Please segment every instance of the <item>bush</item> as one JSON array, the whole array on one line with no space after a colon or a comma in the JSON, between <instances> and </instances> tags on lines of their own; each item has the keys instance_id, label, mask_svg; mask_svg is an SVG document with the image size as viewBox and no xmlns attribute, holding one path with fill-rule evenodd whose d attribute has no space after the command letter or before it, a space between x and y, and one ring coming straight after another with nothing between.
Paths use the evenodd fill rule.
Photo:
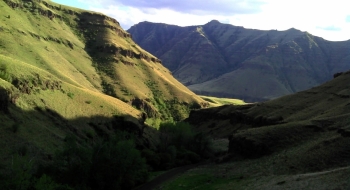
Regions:
<instances>
[{"instance_id":1,"label":"bush","mask_svg":"<svg viewBox=\"0 0 350 190\"><path fill-rule=\"evenodd\" d=\"M11 82L11 77L9 73L8 74L8 69L6 64L0 64L0 78L6 81Z\"/></svg>"},{"instance_id":2,"label":"bush","mask_svg":"<svg viewBox=\"0 0 350 190\"><path fill-rule=\"evenodd\" d=\"M0 88L0 111L3 111L5 113L9 113L8 104L9 106L9 96L7 90L1 87Z\"/></svg>"},{"instance_id":3,"label":"bush","mask_svg":"<svg viewBox=\"0 0 350 190\"><path fill-rule=\"evenodd\" d=\"M19 123L14 123L16 124L13 124L11 128L13 133L17 133L19 129L21 126Z\"/></svg>"},{"instance_id":4,"label":"bush","mask_svg":"<svg viewBox=\"0 0 350 190\"><path fill-rule=\"evenodd\" d=\"M131 189L147 180L148 176L146 161L141 157L141 153L136 149L133 140L125 138L130 135L125 133L110 139L98 143L92 147L85 145L79 145L76 141L74 137L67 137L64 150L58 153L54 159L54 163L46 167L43 172L49 175L58 182L62 184L65 184L76 189L99 189L103 190L114 189Z\"/></svg>"},{"instance_id":5,"label":"bush","mask_svg":"<svg viewBox=\"0 0 350 190\"><path fill-rule=\"evenodd\" d=\"M210 138L202 133L195 133L191 125L187 123L183 122L174 123L172 122L167 122L161 124L159 128L160 136L160 142L158 146L158 153L160 160L160 169L168 169L169 167L178 166L194 163L198 163L204 158L210 158L213 154L212 144Z\"/></svg>"},{"instance_id":6,"label":"bush","mask_svg":"<svg viewBox=\"0 0 350 190\"><path fill-rule=\"evenodd\" d=\"M179 150L178 156L178 160L182 160L184 161L186 160L189 164L198 163L202 158L197 154L191 151L184 149L180 149L182 150Z\"/></svg>"},{"instance_id":7,"label":"bush","mask_svg":"<svg viewBox=\"0 0 350 190\"><path fill-rule=\"evenodd\" d=\"M88 138L93 139L94 139L96 135L95 131L91 128L86 128L88 129L84 129L83 132L85 133Z\"/></svg>"},{"instance_id":8,"label":"bush","mask_svg":"<svg viewBox=\"0 0 350 190\"><path fill-rule=\"evenodd\" d=\"M115 139L111 140L113 141L103 143L95 147L92 162L91 173L89 181L90 187L94 189L130 189L135 186L146 181L148 176L147 166L145 160L141 156L140 152L136 149L133 141L129 140L123 140L119 141Z\"/></svg>"},{"instance_id":9,"label":"bush","mask_svg":"<svg viewBox=\"0 0 350 190\"><path fill-rule=\"evenodd\" d=\"M73 94L75 93L68 92L67 95L69 98L73 99L75 95Z\"/></svg>"},{"instance_id":10,"label":"bush","mask_svg":"<svg viewBox=\"0 0 350 190\"><path fill-rule=\"evenodd\" d=\"M38 190L54 190L58 189L62 186L58 184L54 181L53 180L53 179L45 174L41 176L36 182L34 186L35 189ZM70 188L64 187L66 188L64 189L72 189Z\"/></svg>"},{"instance_id":11,"label":"bush","mask_svg":"<svg viewBox=\"0 0 350 190\"><path fill-rule=\"evenodd\" d=\"M180 122L176 123L167 122L161 124L159 129L161 142L159 147L161 151L165 151L168 147L174 145L178 150L183 148L189 150L198 154L199 155L204 156L209 155L207 154L213 151L211 147L212 143L210 138L202 133L195 133L192 128L190 124L184 122Z\"/></svg>"},{"instance_id":12,"label":"bush","mask_svg":"<svg viewBox=\"0 0 350 190\"><path fill-rule=\"evenodd\" d=\"M32 186L32 182L34 178L32 174L33 174L33 168L34 162L27 157L28 156L23 156L23 157L17 154L12 156L11 164L6 176L2 177L0 181L0 189L24 189L22 190L28 189Z\"/></svg>"},{"instance_id":13,"label":"bush","mask_svg":"<svg viewBox=\"0 0 350 190\"><path fill-rule=\"evenodd\" d=\"M141 152L142 157L146 160L147 165L151 166L154 169L159 169L160 161L159 155L157 154L153 151L149 149L143 149Z\"/></svg>"},{"instance_id":14,"label":"bush","mask_svg":"<svg viewBox=\"0 0 350 190\"><path fill-rule=\"evenodd\" d=\"M0 189L8 189L25 190L29 189L42 190L54 190L59 189L70 190L74 190L68 186L62 185L57 183L50 177L45 174L38 178L38 171L36 170L36 166L37 160L32 157L16 154L11 156L11 162L7 166L9 168L1 167L0 178Z\"/></svg>"},{"instance_id":15,"label":"bush","mask_svg":"<svg viewBox=\"0 0 350 190\"><path fill-rule=\"evenodd\" d=\"M53 177L58 182L63 184L67 184L73 187L79 186L80 187L86 186L89 176L89 172L91 163L92 149L86 146L79 146L74 136L69 136L65 138L66 143L64 145L64 149L61 151L56 153L56 155L52 164L46 168L46 171L44 172Z\"/></svg>"},{"instance_id":16,"label":"bush","mask_svg":"<svg viewBox=\"0 0 350 190\"><path fill-rule=\"evenodd\" d=\"M189 147L189 143L194 136L194 131L193 133L192 128L188 123L182 122L175 123L171 122L165 122L167 123L162 123L159 128L161 142L159 147L161 151L165 151L168 147L173 145L174 146L178 149L183 147L187 148Z\"/></svg>"}]
</instances>

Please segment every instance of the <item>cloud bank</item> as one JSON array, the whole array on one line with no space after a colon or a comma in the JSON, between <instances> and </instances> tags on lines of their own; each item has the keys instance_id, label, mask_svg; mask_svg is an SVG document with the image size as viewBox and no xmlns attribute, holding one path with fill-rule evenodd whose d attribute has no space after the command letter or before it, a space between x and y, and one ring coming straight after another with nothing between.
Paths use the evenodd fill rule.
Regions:
<instances>
[{"instance_id":1,"label":"cloud bank","mask_svg":"<svg viewBox=\"0 0 350 190\"><path fill-rule=\"evenodd\" d=\"M153 1L145 0L115 0L114 3L120 4L131 7L142 8L167 9L182 13L205 14L229 15L240 14L248 14L260 11L260 7L264 4L262 1L254 0L218 0L214 1L192 0L175 0L177 1L169 0L151 0Z\"/></svg>"},{"instance_id":2,"label":"cloud bank","mask_svg":"<svg viewBox=\"0 0 350 190\"><path fill-rule=\"evenodd\" d=\"M350 39L350 16L346 1L340 0L334 0L330 1L322 0L318 1L308 0L220 0L213 1L191 0L95 0L88 1L78 0L90 5L88 9L104 13L117 19L125 30L129 28L133 25L143 21L155 22L179 25L179 26L200 25L204 24L214 19L218 20L221 22L244 27L249 28L265 30L275 29L280 30L286 30L290 28L295 28L303 31L307 31L314 35L322 37L328 40L338 41Z\"/></svg>"}]
</instances>

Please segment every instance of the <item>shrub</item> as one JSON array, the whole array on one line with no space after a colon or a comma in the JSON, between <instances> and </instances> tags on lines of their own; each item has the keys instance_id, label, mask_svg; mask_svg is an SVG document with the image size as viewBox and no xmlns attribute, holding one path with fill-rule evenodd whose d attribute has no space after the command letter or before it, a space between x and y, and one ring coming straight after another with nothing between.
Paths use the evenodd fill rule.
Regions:
<instances>
[{"instance_id":1,"label":"shrub","mask_svg":"<svg viewBox=\"0 0 350 190\"><path fill-rule=\"evenodd\" d=\"M127 140L125 136L132 136L129 134L120 134L122 135L107 139L105 141L96 143L93 147L86 145L79 145L76 141L74 137L67 137L64 149L55 156L54 163L44 169L46 173L53 177L58 182L68 185L77 189L131 189L137 185L146 181L148 177L147 165L145 161L141 156L140 152L136 149L133 140Z\"/></svg>"},{"instance_id":2,"label":"shrub","mask_svg":"<svg viewBox=\"0 0 350 190\"><path fill-rule=\"evenodd\" d=\"M161 146L162 151L166 151L167 148L172 145L179 149L183 147L187 149L189 148L190 144L189 144L192 140L193 139L195 134L194 133L191 126L187 123L183 122L173 123L175 122L165 122L167 123L162 123L159 128L161 142L160 146Z\"/></svg>"},{"instance_id":3,"label":"shrub","mask_svg":"<svg viewBox=\"0 0 350 190\"><path fill-rule=\"evenodd\" d=\"M0 88L0 111L3 111L5 113L9 113L8 106L10 97L9 99L9 96L7 90L1 87Z\"/></svg>"},{"instance_id":4,"label":"shrub","mask_svg":"<svg viewBox=\"0 0 350 190\"><path fill-rule=\"evenodd\" d=\"M213 154L212 144L210 138L202 133L195 133L191 125L187 123L183 122L176 122L178 123L171 122L167 122L161 124L159 128L160 136L160 142L157 149L159 153L160 163L161 163L160 168L164 169L168 169L169 167L185 165L186 164L196 163L205 158L210 158Z\"/></svg>"},{"instance_id":5,"label":"shrub","mask_svg":"<svg viewBox=\"0 0 350 190\"><path fill-rule=\"evenodd\" d=\"M0 64L0 78L6 81L11 82L11 78L9 72L8 74L8 69L6 64Z\"/></svg>"},{"instance_id":6,"label":"shrub","mask_svg":"<svg viewBox=\"0 0 350 190\"><path fill-rule=\"evenodd\" d=\"M89 186L94 189L130 189L135 186L146 181L148 177L147 166L145 160L141 156L140 152L136 149L133 141L129 140L123 140L119 141L115 139L101 144L95 147L92 161L91 174L89 182L90 184Z\"/></svg>"},{"instance_id":7,"label":"shrub","mask_svg":"<svg viewBox=\"0 0 350 190\"><path fill-rule=\"evenodd\" d=\"M38 190L54 190L58 189L63 186L56 183L51 177L46 175L47 174L43 174L36 182L34 186L35 189ZM66 187L65 187L64 189L71 189Z\"/></svg>"},{"instance_id":8,"label":"shrub","mask_svg":"<svg viewBox=\"0 0 350 190\"><path fill-rule=\"evenodd\" d=\"M158 154L157 154L153 151L149 149L143 149L141 152L142 157L146 160L146 163L150 166L155 169L158 169L160 164L160 159Z\"/></svg>"},{"instance_id":9,"label":"shrub","mask_svg":"<svg viewBox=\"0 0 350 190\"><path fill-rule=\"evenodd\" d=\"M73 189L67 186L61 185L55 182L52 178L45 174L41 175L41 177L37 179L37 171L35 166L36 160L32 157L16 154L12 156L9 166L5 172L2 170L0 177L0 189L13 189L24 190L28 189L43 190L54 190L58 189L73 190Z\"/></svg>"},{"instance_id":10,"label":"shrub","mask_svg":"<svg viewBox=\"0 0 350 190\"><path fill-rule=\"evenodd\" d=\"M69 98L73 99L75 95L73 94L75 93L68 92L67 95Z\"/></svg>"},{"instance_id":11,"label":"shrub","mask_svg":"<svg viewBox=\"0 0 350 190\"><path fill-rule=\"evenodd\" d=\"M88 128L82 131L86 134L86 135L88 138L93 139L94 138L96 134L94 130L90 128Z\"/></svg>"},{"instance_id":12,"label":"shrub","mask_svg":"<svg viewBox=\"0 0 350 190\"><path fill-rule=\"evenodd\" d=\"M17 154L12 156L11 164L8 172L7 175L0 180L0 188L3 189L29 189L32 185L32 181L34 178L32 174L33 174L33 168L34 162L26 156L21 156Z\"/></svg>"},{"instance_id":13,"label":"shrub","mask_svg":"<svg viewBox=\"0 0 350 190\"><path fill-rule=\"evenodd\" d=\"M13 124L11 128L13 133L17 133L19 129L21 126L19 123L14 123L16 124Z\"/></svg>"}]
</instances>

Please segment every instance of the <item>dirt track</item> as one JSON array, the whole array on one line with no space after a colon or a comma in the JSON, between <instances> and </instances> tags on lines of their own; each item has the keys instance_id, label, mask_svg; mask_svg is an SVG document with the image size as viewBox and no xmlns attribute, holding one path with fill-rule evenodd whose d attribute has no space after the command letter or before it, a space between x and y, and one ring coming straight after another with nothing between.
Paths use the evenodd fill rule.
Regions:
<instances>
[{"instance_id":1,"label":"dirt track","mask_svg":"<svg viewBox=\"0 0 350 190\"><path fill-rule=\"evenodd\" d=\"M157 188L163 183L183 173L188 170L199 166L201 164L192 164L194 165L182 166L184 167L175 168L159 176L144 184L132 190L152 190Z\"/></svg>"}]
</instances>

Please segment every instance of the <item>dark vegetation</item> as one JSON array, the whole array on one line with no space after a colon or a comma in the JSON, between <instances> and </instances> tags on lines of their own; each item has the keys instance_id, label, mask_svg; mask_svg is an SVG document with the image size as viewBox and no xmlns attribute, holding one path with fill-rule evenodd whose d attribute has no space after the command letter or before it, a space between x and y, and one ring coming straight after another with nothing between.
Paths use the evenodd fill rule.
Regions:
<instances>
[{"instance_id":1,"label":"dark vegetation","mask_svg":"<svg viewBox=\"0 0 350 190\"><path fill-rule=\"evenodd\" d=\"M199 162L210 157L210 141L204 135L195 133L189 124L181 123L164 123L158 131L144 124L146 119L154 119L158 121L179 121L188 116L189 110L201 108L205 102L173 78L170 72L162 66L160 60L137 46L131 39L131 35L122 30L116 20L101 14L59 5L50 1L38 0L6 0L0 2L2 20L0 28L0 145L2 149L0 153L0 189L130 189L146 181L150 172L157 171Z\"/></svg>"},{"instance_id":2,"label":"dark vegetation","mask_svg":"<svg viewBox=\"0 0 350 190\"><path fill-rule=\"evenodd\" d=\"M130 189L147 181L149 176L149 172L170 169L174 167L197 163L211 156L210 142L208 138L201 134L196 134L191 131L191 127L185 123L173 124L175 123L167 123L161 126L160 133L160 140L155 149L144 148L140 150L136 148L135 140L135 136L126 132L118 132L112 137L92 143L83 143L78 141L75 136L67 136L65 139L64 147L56 152L53 156L44 160L40 157L29 152L26 146L21 147L11 155L11 161L2 165L0 172L0 189L7 189L80 189Z\"/></svg>"},{"instance_id":3,"label":"dark vegetation","mask_svg":"<svg viewBox=\"0 0 350 190\"><path fill-rule=\"evenodd\" d=\"M11 77L9 73L8 72L7 65L5 64L0 64L0 78L6 81L11 82Z\"/></svg>"},{"instance_id":4,"label":"dark vegetation","mask_svg":"<svg viewBox=\"0 0 350 190\"><path fill-rule=\"evenodd\" d=\"M154 150L150 149L146 149L142 150L142 154L145 158L152 170L166 170L175 167L191 164L197 163L205 159L211 158L213 150L212 150L210 138L202 133L198 133L194 132L193 127L187 123L182 122L174 123L168 122L160 124L159 133L159 143L157 143Z\"/></svg>"},{"instance_id":5,"label":"dark vegetation","mask_svg":"<svg viewBox=\"0 0 350 190\"><path fill-rule=\"evenodd\" d=\"M25 143L14 149L8 156L8 160L0 165L0 189L101 189L130 189L147 181L150 172L166 170L176 167L197 163L201 161L212 157L211 141L208 137L201 133L194 132L192 126L187 123L182 122L174 123L162 123L158 131L155 131L153 138L157 140L148 144L143 142L142 137L138 128L132 126L121 117L115 117L111 124L111 128L116 132L112 133L108 133L93 123L88 124L93 128L84 130L82 134L73 129L68 133L64 139L63 147L57 148L54 154L46 154L29 144ZM0 87L1 102L1 112L11 118L13 109L16 109L9 99L9 92L5 89ZM15 122L11 129L15 136L21 129L26 127L25 123ZM60 118L58 114L51 110L39 110L44 114L48 114L55 117L54 121ZM83 133L86 137L82 138Z\"/></svg>"},{"instance_id":6,"label":"dark vegetation","mask_svg":"<svg viewBox=\"0 0 350 190\"><path fill-rule=\"evenodd\" d=\"M349 117L350 103L350 71L339 73L334 79L320 86L288 96L286 96L273 100L267 102L237 106L228 105L215 108L204 109L191 112L189 118L185 120L197 128L198 130L210 135L215 138L226 138L229 133L229 148L228 152L232 155L237 156L245 160L277 156L276 160L272 163L274 168L279 168L278 173L286 173L311 172L327 170L333 168L348 166L350 158L350 143L349 134L350 122Z\"/></svg>"},{"instance_id":7,"label":"dark vegetation","mask_svg":"<svg viewBox=\"0 0 350 190\"><path fill-rule=\"evenodd\" d=\"M128 133L120 133L111 139L102 141L91 145L78 143L74 136L67 136L64 145L63 150L59 151L48 161L43 161L36 158L22 150L12 155L12 159L8 166L4 166L1 175L1 189L94 189L129 189L147 180L148 173L146 164L140 153L135 147L134 141L130 138Z\"/></svg>"}]
</instances>

